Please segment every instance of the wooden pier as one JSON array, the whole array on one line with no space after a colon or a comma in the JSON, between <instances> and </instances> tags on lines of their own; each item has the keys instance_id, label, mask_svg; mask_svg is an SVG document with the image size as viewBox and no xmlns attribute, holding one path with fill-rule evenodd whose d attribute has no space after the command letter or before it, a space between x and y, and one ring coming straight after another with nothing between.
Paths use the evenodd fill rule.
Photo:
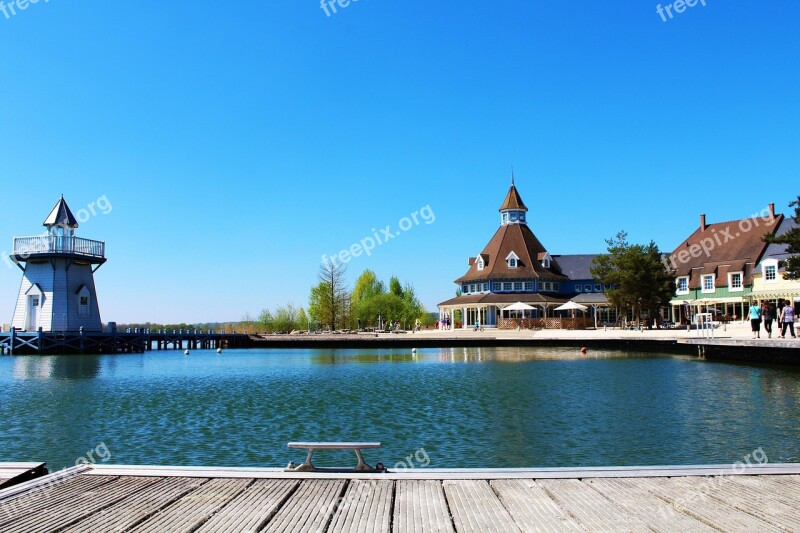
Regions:
<instances>
[{"instance_id":1,"label":"wooden pier","mask_svg":"<svg viewBox=\"0 0 800 533\"><path fill-rule=\"evenodd\" d=\"M184 350L228 348L241 348L250 346L250 336L244 333L228 333L209 330L161 330L137 329L124 332L44 332L40 330L36 332L16 332L13 327L11 332L0 334L0 355L29 355L34 354L47 355L137 353L153 350Z\"/></svg>"},{"instance_id":2,"label":"wooden pier","mask_svg":"<svg viewBox=\"0 0 800 533\"><path fill-rule=\"evenodd\" d=\"M764 465L736 468L716 466L564 469L442 470L423 469L385 474L350 474L288 473L278 469L174 467L139 467L83 465L0 491L0 531L35 533L54 531L92 532L97 531L209 531L446 532L591 531L800 531L800 465Z\"/></svg>"}]
</instances>

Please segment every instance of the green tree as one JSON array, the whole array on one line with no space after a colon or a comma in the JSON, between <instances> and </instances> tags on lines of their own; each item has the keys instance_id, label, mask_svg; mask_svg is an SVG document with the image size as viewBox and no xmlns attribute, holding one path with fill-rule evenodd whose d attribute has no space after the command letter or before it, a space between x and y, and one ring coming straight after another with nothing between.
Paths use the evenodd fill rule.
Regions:
<instances>
[{"instance_id":1,"label":"green tree","mask_svg":"<svg viewBox=\"0 0 800 533\"><path fill-rule=\"evenodd\" d=\"M301 307L298 311L297 322L297 329L302 329L304 330L309 329L310 324L309 323L309 318L305 310Z\"/></svg>"},{"instance_id":2,"label":"green tree","mask_svg":"<svg viewBox=\"0 0 800 533\"><path fill-rule=\"evenodd\" d=\"M258 328L266 332L273 332L273 318L271 313L269 309L265 308L261 312L258 317L257 322Z\"/></svg>"},{"instance_id":3,"label":"green tree","mask_svg":"<svg viewBox=\"0 0 800 533\"><path fill-rule=\"evenodd\" d=\"M294 330L299 329L298 310L294 305L290 303L285 306L278 306L275 311L273 322L273 331L277 333L289 333Z\"/></svg>"},{"instance_id":4,"label":"green tree","mask_svg":"<svg viewBox=\"0 0 800 533\"><path fill-rule=\"evenodd\" d=\"M351 297L351 302L354 306L358 302L362 301L381 293L386 292L383 283L378 280L376 275L372 270L366 269L359 277L356 281Z\"/></svg>"},{"instance_id":5,"label":"green tree","mask_svg":"<svg viewBox=\"0 0 800 533\"><path fill-rule=\"evenodd\" d=\"M401 284L399 280L396 276L391 276L389 283L389 292L401 298L403 297L403 289Z\"/></svg>"},{"instance_id":6,"label":"green tree","mask_svg":"<svg viewBox=\"0 0 800 533\"><path fill-rule=\"evenodd\" d=\"M673 278L666 270L661 260L661 253L653 241L646 245L627 243L627 232L620 231L615 238L607 240L608 254L596 258L591 269L591 275L606 286L606 294L612 305L624 309L632 308L634 318L641 319L643 310L653 311L668 304L675 291Z\"/></svg>"},{"instance_id":7,"label":"green tree","mask_svg":"<svg viewBox=\"0 0 800 533\"><path fill-rule=\"evenodd\" d=\"M786 248L786 252L792 255L785 260L785 279L794 280L800 279L800 227L795 227L784 234L780 236L768 235L764 237L765 242L788 245ZM800 196L788 205L795 208L795 214L793 218L796 223L800 225Z\"/></svg>"}]
</instances>

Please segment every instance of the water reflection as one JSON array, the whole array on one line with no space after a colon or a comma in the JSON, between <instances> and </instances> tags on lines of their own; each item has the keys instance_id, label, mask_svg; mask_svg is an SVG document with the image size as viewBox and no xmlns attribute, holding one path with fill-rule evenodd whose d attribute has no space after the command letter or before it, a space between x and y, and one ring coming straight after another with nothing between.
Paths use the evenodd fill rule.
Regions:
<instances>
[{"instance_id":1,"label":"water reflection","mask_svg":"<svg viewBox=\"0 0 800 533\"><path fill-rule=\"evenodd\" d=\"M28 379L55 379L76 380L96 378L101 370L100 357L94 356L19 356L14 359L13 376L17 379L23 380Z\"/></svg>"}]
</instances>

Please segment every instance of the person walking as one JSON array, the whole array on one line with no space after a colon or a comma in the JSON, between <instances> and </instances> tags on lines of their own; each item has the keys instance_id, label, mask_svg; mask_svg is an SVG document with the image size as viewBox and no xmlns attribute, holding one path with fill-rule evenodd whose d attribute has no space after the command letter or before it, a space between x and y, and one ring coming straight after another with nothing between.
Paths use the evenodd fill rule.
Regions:
<instances>
[{"instance_id":1,"label":"person walking","mask_svg":"<svg viewBox=\"0 0 800 533\"><path fill-rule=\"evenodd\" d=\"M762 317L765 331L767 332L769 338L771 338L772 330L772 325L774 318L772 310L770 306L769 302L763 302L762 307Z\"/></svg>"},{"instance_id":2,"label":"person walking","mask_svg":"<svg viewBox=\"0 0 800 533\"><path fill-rule=\"evenodd\" d=\"M749 315L751 323L752 335L752 339L760 338L761 309L761 307L754 301L749 308Z\"/></svg>"},{"instance_id":3,"label":"person walking","mask_svg":"<svg viewBox=\"0 0 800 533\"><path fill-rule=\"evenodd\" d=\"M781 314L782 327L781 332L780 338L785 338L786 332L788 328L790 332L792 337L792 338L796 338L794 326L794 309L791 301L787 300Z\"/></svg>"}]
</instances>

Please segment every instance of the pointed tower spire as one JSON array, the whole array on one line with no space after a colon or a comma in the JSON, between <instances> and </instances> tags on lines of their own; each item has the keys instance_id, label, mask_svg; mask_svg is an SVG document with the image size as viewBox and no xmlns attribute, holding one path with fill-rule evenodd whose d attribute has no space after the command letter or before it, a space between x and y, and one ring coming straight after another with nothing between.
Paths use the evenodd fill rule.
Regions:
<instances>
[{"instance_id":1,"label":"pointed tower spire","mask_svg":"<svg viewBox=\"0 0 800 533\"><path fill-rule=\"evenodd\" d=\"M49 228L59 226L63 228L68 228L73 229L79 226L78 222L69 208L62 194L60 198L44 222L43 225Z\"/></svg>"},{"instance_id":2,"label":"pointed tower spire","mask_svg":"<svg viewBox=\"0 0 800 533\"><path fill-rule=\"evenodd\" d=\"M514 187L515 185L514 168L512 165L511 180L511 186Z\"/></svg>"}]
</instances>

